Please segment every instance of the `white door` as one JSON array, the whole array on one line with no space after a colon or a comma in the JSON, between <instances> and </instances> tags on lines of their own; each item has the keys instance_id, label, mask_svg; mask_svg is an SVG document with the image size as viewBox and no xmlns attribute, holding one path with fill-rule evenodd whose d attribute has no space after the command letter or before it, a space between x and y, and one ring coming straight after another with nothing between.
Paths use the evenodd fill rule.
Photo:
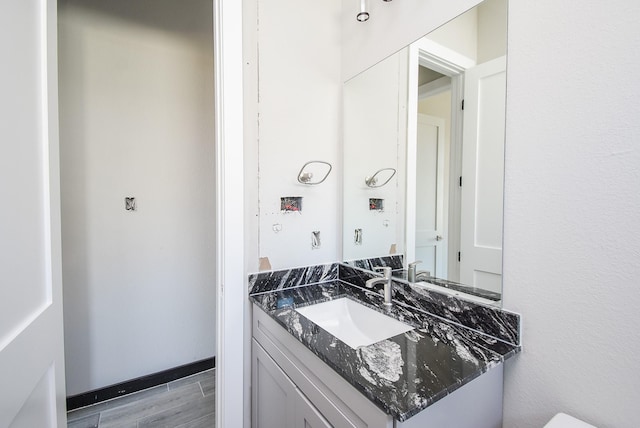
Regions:
<instances>
[{"instance_id":1,"label":"white door","mask_svg":"<svg viewBox=\"0 0 640 428\"><path fill-rule=\"evenodd\" d=\"M62 297L57 102L56 25L56 0L1 0L0 5L0 52L3 57L0 72L0 195L2 202L0 213L0 272L2 276L0 288L0 428L66 427L62 314Z\"/></svg>"},{"instance_id":2,"label":"white door","mask_svg":"<svg viewBox=\"0 0 640 428\"><path fill-rule=\"evenodd\" d=\"M430 272L432 276L447 278L447 252L445 226L445 193L444 189L445 169L445 124L444 119L418 113L417 132L416 163L416 259L423 261L418 270L425 270Z\"/></svg>"},{"instance_id":3,"label":"white door","mask_svg":"<svg viewBox=\"0 0 640 428\"><path fill-rule=\"evenodd\" d=\"M464 117L462 159L461 226L460 282L495 292L501 292L503 196L505 108L506 90L506 57L501 57L467 70L465 74Z\"/></svg>"}]
</instances>

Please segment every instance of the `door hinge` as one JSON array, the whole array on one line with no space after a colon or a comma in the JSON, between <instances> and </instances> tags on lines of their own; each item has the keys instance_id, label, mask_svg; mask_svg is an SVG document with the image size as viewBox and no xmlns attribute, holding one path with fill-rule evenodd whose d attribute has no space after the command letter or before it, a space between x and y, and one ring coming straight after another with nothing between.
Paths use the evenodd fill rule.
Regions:
<instances>
[{"instance_id":1,"label":"door hinge","mask_svg":"<svg viewBox=\"0 0 640 428\"><path fill-rule=\"evenodd\" d=\"M461 260L461 252L458 252L458 262L462 261Z\"/></svg>"},{"instance_id":2,"label":"door hinge","mask_svg":"<svg viewBox=\"0 0 640 428\"><path fill-rule=\"evenodd\" d=\"M461 109L464 110L464 103L465 105L464 98L461 103Z\"/></svg>"},{"instance_id":3,"label":"door hinge","mask_svg":"<svg viewBox=\"0 0 640 428\"><path fill-rule=\"evenodd\" d=\"M460 176L459 179L459 187L462 187L462 176Z\"/></svg>"}]
</instances>

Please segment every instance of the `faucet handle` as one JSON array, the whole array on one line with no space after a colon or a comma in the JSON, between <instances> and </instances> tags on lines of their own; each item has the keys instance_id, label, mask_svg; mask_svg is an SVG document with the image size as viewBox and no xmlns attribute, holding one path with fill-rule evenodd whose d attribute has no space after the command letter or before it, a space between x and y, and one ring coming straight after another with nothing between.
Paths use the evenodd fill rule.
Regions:
<instances>
[{"instance_id":1,"label":"faucet handle","mask_svg":"<svg viewBox=\"0 0 640 428\"><path fill-rule=\"evenodd\" d=\"M387 266L383 266L385 267L374 267L374 270L377 271L382 271L383 275L385 279L390 279L392 275L392 268Z\"/></svg>"},{"instance_id":2,"label":"faucet handle","mask_svg":"<svg viewBox=\"0 0 640 428\"><path fill-rule=\"evenodd\" d=\"M419 264L423 262L420 260L418 260L408 264L408 268L411 269L415 269L415 267Z\"/></svg>"}]
</instances>

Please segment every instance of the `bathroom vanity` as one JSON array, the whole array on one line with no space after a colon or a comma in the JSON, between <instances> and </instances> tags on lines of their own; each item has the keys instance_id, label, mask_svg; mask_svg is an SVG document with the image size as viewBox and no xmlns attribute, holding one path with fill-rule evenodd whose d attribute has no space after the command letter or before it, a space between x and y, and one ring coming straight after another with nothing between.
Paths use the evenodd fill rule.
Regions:
<instances>
[{"instance_id":1,"label":"bathroom vanity","mask_svg":"<svg viewBox=\"0 0 640 428\"><path fill-rule=\"evenodd\" d=\"M520 344L508 341L518 340L519 316L494 308L485 307L428 291L413 289L409 284L395 283L394 306L384 310L379 290L368 290L360 285L373 274L346 266L328 265L250 275L251 299L253 306L252 349L252 422L254 427L470 427L477 428L502 426L502 362L520 351ZM300 313L297 309L345 298L409 325L409 331L354 348ZM465 325L467 316L479 322L475 330ZM492 331L497 337L485 332Z\"/></svg>"}]
</instances>

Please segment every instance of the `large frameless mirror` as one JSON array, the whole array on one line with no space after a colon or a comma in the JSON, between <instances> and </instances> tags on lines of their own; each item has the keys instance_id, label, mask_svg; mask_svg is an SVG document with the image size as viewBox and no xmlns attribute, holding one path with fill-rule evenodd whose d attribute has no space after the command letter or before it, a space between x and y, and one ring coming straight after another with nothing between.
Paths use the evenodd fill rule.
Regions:
<instances>
[{"instance_id":1,"label":"large frameless mirror","mask_svg":"<svg viewBox=\"0 0 640 428\"><path fill-rule=\"evenodd\" d=\"M464 293L486 303L500 304L502 289L502 232L505 110L506 86L507 0L487 0L346 82L344 86L344 168L343 259L347 261L374 258L394 254L403 256L404 270L396 272L407 280L407 269L411 263L411 280L457 294Z\"/></svg>"}]
</instances>

